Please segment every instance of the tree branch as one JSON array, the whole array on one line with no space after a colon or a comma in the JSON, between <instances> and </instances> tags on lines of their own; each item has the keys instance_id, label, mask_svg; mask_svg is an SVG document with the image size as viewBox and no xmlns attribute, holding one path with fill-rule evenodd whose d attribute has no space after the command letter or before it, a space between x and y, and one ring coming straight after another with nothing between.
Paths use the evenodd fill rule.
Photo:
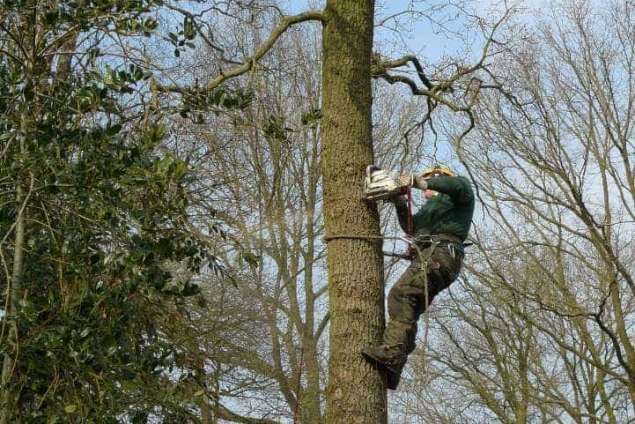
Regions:
<instances>
[{"instance_id":1,"label":"tree branch","mask_svg":"<svg viewBox=\"0 0 635 424\"><path fill-rule=\"evenodd\" d=\"M315 340L319 340L328 323L330 320L330 313L327 313L323 318L319 325L315 334Z\"/></svg>"},{"instance_id":2,"label":"tree branch","mask_svg":"<svg viewBox=\"0 0 635 424\"><path fill-rule=\"evenodd\" d=\"M230 410L224 406L220 404L211 406L215 413L216 417L230 422L242 424L280 424L275 421L262 418L255 418L243 416L235 413Z\"/></svg>"},{"instance_id":3,"label":"tree branch","mask_svg":"<svg viewBox=\"0 0 635 424\"><path fill-rule=\"evenodd\" d=\"M485 61L489 56L489 52L492 44L498 44L494 39L494 35L503 22L508 19L512 9L507 8L502 16L494 24L486 40L479 60L471 66L465 67L457 65L457 71L446 80L433 84L425 74L421 65L417 58L411 54L395 60L390 60L382 61L376 54L372 70L373 77L377 78L381 78L392 84L399 82L408 85L414 95L419 95L434 99L437 102L446 106L455 112L465 112L473 105L476 100L476 96L472 96L468 105L460 105L439 94L454 91L453 85L462 78L475 72L485 67ZM406 65L411 62L416 69L418 77L426 88L419 88L413 80L405 76L399 75L390 75L387 70L398 68Z\"/></svg>"},{"instance_id":4,"label":"tree branch","mask_svg":"<svg viewBox=\"0 0 635 424\"><path fill-rule=\"evenodd\" d=\"M607 299L610 295L610 291L615 289L617 285L617 281L613 280L611 283L611 287L609 293L602 300L597 313L593 314L594 320L605 334L609 337L614 348L618 361L627 373L630 383L635 386L635 373L624 356L617 336L606 325L602 320L602 316Z\"/></svg>"},{"instance_id":5,"label":"tree branch","mask_svg":"<svg viewBox=\"0 0 635 424\"><path fill-rule=\"evenodd\" d=\"M215 78L208 82L204 89L209 91L213 90L226 81L246 73L253 69L256 63L269 52L279 38L287 29L296 24L308 21L317 21L324 22L325 18L321 11L308 11L297 15L289 16L284 16L272 32L267 40L257 48L253 55L240 65L232 69L227 72L223 72ZM154 86L157 91L183 93L189 90L176 86L165 86L155 83Z\"/></svg>"}]
</instances>

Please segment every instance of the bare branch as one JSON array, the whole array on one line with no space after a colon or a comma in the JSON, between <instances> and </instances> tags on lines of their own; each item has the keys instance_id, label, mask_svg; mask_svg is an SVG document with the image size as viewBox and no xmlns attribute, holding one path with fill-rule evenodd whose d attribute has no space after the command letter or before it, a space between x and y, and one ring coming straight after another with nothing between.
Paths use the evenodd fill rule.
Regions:
<instances>
[{"instance_id":1,"label":"bare branch","mask_svg":"<svg viewBox=\"0 0 635 424\"><path fill-rule=\"evenodd\" d=\"M243 424L280 424L276 421L263 418L255 418L243 416L233 412L223 405L221 404L213 405L212 408L215 413L216 417L229 422Z\"/></svg>"},{"instance_id":2,"label":"bare branch","mask_svg":"<svg viewBox=\"0 0 635 424\"><path fill-rule=\"evenodd\" d=\"M252 56L248 58L245 62L227 72L223 72L206 84L205 89L209 91L213 90L226 81L244 74L252 70L258 61L269 52L279 38L287 29L296 24L308 21L318 21L323 22L325 18L321 11L310 11L292 16L284 16L272 32L267 40L261 45L257 49ZM188 89L176 86L165 86L155 83L154 86L157 91L164 92L186 93Z\"/></svg>"}]
</instances>

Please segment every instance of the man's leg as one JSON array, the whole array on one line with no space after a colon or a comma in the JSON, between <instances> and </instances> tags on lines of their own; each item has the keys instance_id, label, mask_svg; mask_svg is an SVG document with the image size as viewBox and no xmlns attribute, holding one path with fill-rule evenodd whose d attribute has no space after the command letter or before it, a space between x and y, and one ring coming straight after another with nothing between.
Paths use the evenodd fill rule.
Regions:
<instances>
[{"instance_id":1,"label":"man's leg","mask_svg":"<svg viewBox=\"0 0 635 424\"><path fill-rule=\"evenodd\" d=\"M368 359L377 363L387 371L387 387L393 390L397 388L402 370L406 362L408 354L414 350L417 327L417 319L422 312L424 303L421 296L425 294L426 274L418 261L413 261L391 289L388 298L388 313L390 318L383 335L383 343L378 346L370 346L363 350L362 354Z\"/></svg>"},{"instance_id":2,"label":"man's leg","mask_svg":"<svg viewBox=\"0 0 635 424\"><path fill-rule=\"evenodd\" d=\"M418 259L414 260L390 291L388 298L388 314L390 319L384 333L382 345L366 348L362 353L368 358L379 363L388 370L388 388L393 389L397 387L401 372L406 362L408 355L414 350L417 330L417 320L430 304L435 296L450 285L456 278L460 269L462 257L452 253L445 246L435 248L426 263L425 269L422 269L421 263Z\"/></svg>"}]
</instances>

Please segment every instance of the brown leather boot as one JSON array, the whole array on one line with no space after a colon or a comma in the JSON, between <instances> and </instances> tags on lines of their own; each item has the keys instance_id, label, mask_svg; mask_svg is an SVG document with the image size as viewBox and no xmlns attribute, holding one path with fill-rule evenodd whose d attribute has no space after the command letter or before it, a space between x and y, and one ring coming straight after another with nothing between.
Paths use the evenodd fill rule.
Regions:
<instances>
[{"instance_id":1,"label":"brown leather boot","mask_svg":"<svg viewBox=\"0 0 635 424\"><path fill-rule=\"evenodd\" d=\"M402 370L406 362L407 356L403 351L401 343L396 345L389 345L369 346L361 350L361 352L364 357L371 362L376 364L386 372L386 385L388 389L395 390L399 383Z\"/></svg>"}]
</instances>

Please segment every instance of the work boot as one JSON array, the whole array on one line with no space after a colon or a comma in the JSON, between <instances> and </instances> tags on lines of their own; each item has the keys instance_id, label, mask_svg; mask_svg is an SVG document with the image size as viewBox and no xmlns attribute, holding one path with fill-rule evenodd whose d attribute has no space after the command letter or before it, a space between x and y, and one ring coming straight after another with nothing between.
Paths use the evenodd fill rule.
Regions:
<instances>
[{"instance_id":1,"label":"work boot","mask_svg":"<svg viewBox=\"0 0 635 424\"><path fill-rule=\"evenodd\" d=\"M396 390L400 381L401 373L402 368L398 370L390 370L386 369L386 387L391 390Z\"/></svg>"},{"instance_id":2,"label":"work boot","mask_svg":"<svg viewBox=\"0 0 635 424\"><path fill-rule=\"evenodd\" d=\"M364 357L371 362L376 364L382 369L386 371L386 385L388 389L395 390L399 383L402 370L406 362L407 356L402 350L402 345L387 345L382 345L365 347L361 352Z\"/></svg>"}]
</instances>

